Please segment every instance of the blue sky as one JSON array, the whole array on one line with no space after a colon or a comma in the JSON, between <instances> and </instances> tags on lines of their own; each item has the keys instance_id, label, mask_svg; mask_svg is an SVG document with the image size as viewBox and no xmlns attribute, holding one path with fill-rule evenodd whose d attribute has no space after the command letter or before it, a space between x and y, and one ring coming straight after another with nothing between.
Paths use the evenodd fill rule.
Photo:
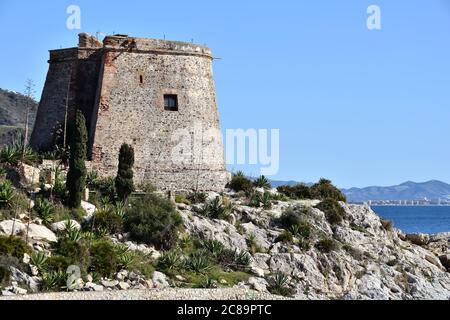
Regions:
<instances>
[{"instance_id":1,"label":"blue sky","mask_svg":"<svg viewBox=\"0 0 450 320\"><path fill-rule=\"evenodd\" d=\"M213 62L223 130L229 128L280 129L280 173L273 178L287 180L314 181L324 176L330 178L341 187L396 184L408 180L420 181L439 179L450 182L450 124L450 0L386 0L244 1L177 0L167 1L51 1L0 0L0 28L3 32L0 54L0 87L21 92L28 77L36 81L39 98L47 70L48 49L76 46L78 32L124 33L139 37L163 38L207 44L220 59ZM382 30L369 31L366 26L366 8L372 4L379 5L382 15ZM81 30L67 30L66 25L66 9L71 3L81 7ZM231 166L230 169L244 169L247 173L256 175L259 171L255 166Z\"/></svg>"}]
</instances>

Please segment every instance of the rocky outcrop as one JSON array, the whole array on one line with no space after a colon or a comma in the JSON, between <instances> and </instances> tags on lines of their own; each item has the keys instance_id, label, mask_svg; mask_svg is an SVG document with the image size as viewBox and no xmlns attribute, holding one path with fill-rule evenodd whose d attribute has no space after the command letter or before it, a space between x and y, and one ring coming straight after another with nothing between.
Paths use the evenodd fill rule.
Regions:
<instances>
[{"instance_id":1,"label":"rocky outcrop","mask_svg":"<svg viewBox=\"0 0 450 320\"><path fill-rule=\"evenodd\" d=\"M436 239L427 235L409 235L404 238L398 230L386 229L381 220L368 206L341 204L345 211L344 222L333 225L328 222L325 214L316 208L318 201L302 201L278 202L269 210L258 209L247 207L239 201L235 201L233 214L241 222L239 230L227 221L210 220L201 216L195 207L185 206L180 210L188 232L201 238L211 238L219 241L226 246L240 250L250 250L248 240L252 239L260 251L253 254L251 269L254 276L244 286L260 291L267 291L267 276L279 271L289 276L289 284L295 291L295 298L302 299L450 299L450 275L447 271L449 253L448 249L436 244ZM283 231L277 223L277 219L289 207L301 214L302 219L311 226L311 235L307 241L310 246L303 247L293 243L276 242L277 236ZM329 252L321 251L315 245L324 238L335 243L335 248ZM445 237L439 241L448 241L449 237ZM434 243L435 248L429 247Z\"/></svg>"}]
</instances>

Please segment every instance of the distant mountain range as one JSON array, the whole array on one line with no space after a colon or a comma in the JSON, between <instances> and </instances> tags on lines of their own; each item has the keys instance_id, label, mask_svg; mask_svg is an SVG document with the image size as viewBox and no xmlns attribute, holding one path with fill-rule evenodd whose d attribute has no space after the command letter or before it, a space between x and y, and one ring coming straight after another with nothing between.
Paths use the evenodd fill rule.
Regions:
<instances>
[{"instance_id":1,"label":"distant mountain range","mask_svg":"<svg viewBox=\"0 0 450 320\"><path fill-rule=\"evenodd\" d=\"M431 200L443 199L450 200L450 184L435 180L430 181L421 183L410 182L406 182L399 185L383 187L381 186L374 186L363 188L358 188L342 189L343 193L346 195L349 202L365 202L371 200L375 201L418 200L426 199ZM278 181L272 180L272 186L277 187L281 185L294 185L298 183L294 181ZM307 185L311 185L311 183L307 183Z\"/></svg>"},{"instance_id":2,"label":"distant mountain range","mask_svg":"<svg viewBox=\"0 0 450 320\"><path fill-rule=\"evenodd\" d=\"M410 182L406 182L399 185L386 187L381 187L375 186L363 188L359 188L343 189L343 191L346 195L349 201L354 202L362 202L370 200L415 200L426 199L430 200L445 199L450 199L450 185L441 181L431 180L431 181L420 183Z\"/></svg>"},{"instance_id":3,"label":"distant mountain range","mask_svg":"<svg viewBox=\"0 0 450 320\"><path fill-rule=\"evenodd\" d=\"M22 94L16 92L0 89L0 146L11 142L22 133L25 125L26 103L27 98ZM29 118L30 124L30 131L33 127L35 118L36 117L37 103L33 101Z\"/></svg>"}]
</instances>

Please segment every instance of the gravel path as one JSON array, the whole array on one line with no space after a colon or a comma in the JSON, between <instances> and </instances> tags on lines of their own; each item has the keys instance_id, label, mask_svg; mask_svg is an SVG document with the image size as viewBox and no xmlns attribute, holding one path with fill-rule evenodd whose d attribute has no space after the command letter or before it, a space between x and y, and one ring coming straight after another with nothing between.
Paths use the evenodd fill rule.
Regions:
<instances>
[{"instance_id":1,"label":"gravel path","mask_svg":"<svg viewBox=\"0 0 450 320\"><path fill-rule=\"evenodd\" d=\"M0 300L278 300L284 298L268 294L246 289L153 289L151 290L108 291L98 292L74 292L46 293L8 297L4 296L0 296Z\"/></svg>"}]
</instances>

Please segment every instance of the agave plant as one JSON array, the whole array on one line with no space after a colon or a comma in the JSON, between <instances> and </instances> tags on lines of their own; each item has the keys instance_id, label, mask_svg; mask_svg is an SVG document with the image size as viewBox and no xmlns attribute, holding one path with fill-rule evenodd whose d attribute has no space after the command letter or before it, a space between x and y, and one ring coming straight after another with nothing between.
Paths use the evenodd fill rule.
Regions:
<instances>
[{"instance_id":1,"label":"agave plant","mask_svg":"<svg viewBox=\"0 0 450 320\"><path fill-rule=\"evenodd\" d=\"M21 150L19 149L14 145L7 145L0 150L0 162L6 164L13 166L17 166L20 161L21 155Z\"/></svg>"},{"instance_id":2,"label":"agave plant","mask_svg":"<svg viewBox=\"0 0 450 320\"><path fill-rule=\"evenodd\" d=\"M193 253L192 253L188 261L187 261L189 269L197 273L206 273L211 267L210 262L206 253L202 251L197 251Z\"/></svg>"},{"instance_id":3,"label":"agave plant","mask_svg":"<svg viewBox=\"0 0 450 320\"><path fill-rule=\"evenodd\" d=\"M117 201L113 209L114 213L118 216L122 218L124 218L126 213L125 207L125 203L122 201Z\"/></svg>"},{"instance_id":4,"label":"agave plant","mask_svg":"<svg viewBox=\"0 0 450 320\"><path fill-rule=\"evenodd\" d=\"M182 262L182 258L179 252L177 251L169 251L164 253L163 253L159 259L158 260L158 267L162 269L163 270L171 270L175 269L180 266L181 266Z\"/></svg>"},{"instance_id":5,"label":"agave plant","mask_svg":"<svg viewBox=\"0 0 450 320\"><path fill-rule=\"evenodd\" d=\"M46 273L42 276L42 280L41 284L43 292L44 291L57 291L63 288L66 284L66 276L64 272L62 271L51 271L53 272Z\"/></svg>"},{"instance_id":6,"label":"agave plant","mask_svg":"<svg viewBox=\"0 0 450 320\"><path fill-rule=\"evenodd\" d=\"M270 189L271 187L271 185L268 179L263 175L255 179L253 183L255 187L259 188Z\"/></svg>"},{"instance_id":7,"label":"agave plant","mask_svg":"<svg viewBox=\"0 0 450 320\"><path fill-rule=\"evenodd\" d=\"M243 171L240 170L238 171L232 175L236 176L234 177L245 177L245 175Z\"/></svg>"},{"instance_id":8,"label":"agave plant","mask_svg":"<svg viewBox=\"0 0 450 320\"><path fill-rule=\"evenodd\" d=\"M31 256L31 264L33 265L41 272L45 269L46 261L47 263L47 258L44 253L40 252L34 252Z\"/></svg>"},{"instance_id":9,"label":"agave plant","mask_svg":"<svg viewBox=\"0 0 450 320\"><path fill-rule=\"evenodd\" d=\"M48 225L52 223L54 218L53 216L55 209L54 205L47 200L45 199L37 199L36 203L34 208L38 215L42 220L45 225Z\"/></svg>"},{"instance_id":10,"label":"agave plant","mask_svg":"<svg viewBox=\"0 0 450 320\"><path fill-rule=\"evenodd\" d=\"M118 259L120 267L120 268L127 269L133 264L136 259L136 254L133 252L126 252L118 256Z\"/></svg>"},{"instance_id":11,"label":"agave plant","mask_svg":"<svg viewBox=\"0 0 450 320\"><path fill-rule=\"evenodd\" d=\"M0 207L10 207L12 206L15 195L15 194L11 181L7 180L0 180Z\"/></svg>"},{"instance_id":12,"label":"agave plant","mask_svg":"<svg viewBox=\"0 0 450 320\"><path fill-rule=\"evenodd\" d=\"M269 292L273 294L285 296L292 296L294 292L288 285L288 282L289 278L284 274L280 272L277 272L277 273L268 279L269 286L268 287Z\"/></svg>"},{"instance_id":13,"label":"agave plant","mask_svg":"<svg viewBox=\"0 0 450 320\"><path fill-rule=\"evenodd\" d=\"M222 204L220 197L216 197L215 199L207 203L203 206L202 213L203 215L208 217L212 219L221 219L226 220L229 216L231 209L231 208L226 206Z\"/></svg>"},{"instance_id":14,"label":"agave plant","mask_svg":"<svg viewBox=\"0 0 450 320\"><path fill-rule=\"evenodd\" d=\"M74 224L71 220L67 220L65 224L65 230L63 236L71 241L76 242L80 241L83 237L83 232L77 228L76 228Z\"/></svg>"},{"instance_id":15,"label":"agave plant","mask_svg":"<svg viewBox=\"0 0 450 320\"><path fill-rule=\"evenodd\" d=\"M237 268L239 270L244 270L248 268L250 264L251 259L250 254L244 251L237 252L236 250L235 259L235 268Z\"/></svg>"},{"instance_id":16,"label":"agave plant","mask_svg":"<svg viewBox=\"0 0 450 320\"><path fill-rule=\"evenodd\" d=\"M98 239L106 237L109 233L108 229L104 227L98 227L97 229L96 227L95 234L96 234L96 238L98 238Z\"/></svg>"},{"instance_id":17,"label":"agave plant","mask_svg":"<svg viewBox=\"0 0 450 320\"><path fill-rule=\"evenodd\" d=\"M123 244L117 244L116 246L115 244L115 249L116 253L119 257L124 255L126 254L130 251L129 247Z\"/></svg>"},{"instance_id":18,"label":"agave plant","mask_svg":"<svg viewBox=\"0 0 450 320\"><path fill-rule=\"evenodd\" d=\"M100 199L101 209L105 211L108 211L110 209L111 205L111 201L109 197L105 196Z\"/></svg>"},{"instance_id":19,"label":"agave plant","mask_svg":"<svg viewBox=\"0 0 450 320\"><path fill-rule=\"evenodd\" d=\"M201 242L201 244L202 248L206 249L212 256L216 256L222 251L224 247L222 243L216 240L209 239Z\"/></svg>"}]
</instances>

